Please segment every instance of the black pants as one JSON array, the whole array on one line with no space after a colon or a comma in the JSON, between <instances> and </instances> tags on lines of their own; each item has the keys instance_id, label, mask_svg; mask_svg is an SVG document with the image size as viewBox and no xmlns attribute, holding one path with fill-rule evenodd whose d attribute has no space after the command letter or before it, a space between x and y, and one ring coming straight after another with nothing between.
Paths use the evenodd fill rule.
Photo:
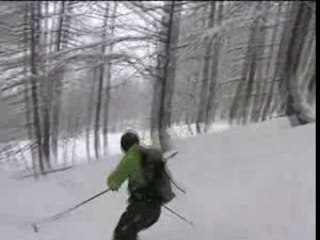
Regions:
<instances>
[{"instance_id":1,"label":"black pants","mask_svg":"<svg viewBox=\"0 0 320 240\"><path fill-rule=\"evenodd\" d=\"M161 213L161 203L157 201L143 200L131 200L126 210L122 215L114 232L113 240L137 240L138 234L140 231L148 228L158 221Z\"/></svg>"}]
</instances>

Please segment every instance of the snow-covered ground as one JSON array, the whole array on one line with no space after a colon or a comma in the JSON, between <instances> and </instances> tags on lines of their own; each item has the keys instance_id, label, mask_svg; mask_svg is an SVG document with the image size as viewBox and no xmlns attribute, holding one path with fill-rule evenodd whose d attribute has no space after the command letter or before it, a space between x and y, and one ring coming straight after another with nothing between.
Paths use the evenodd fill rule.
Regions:
<instances>
[{"instance_id":1,"label":"snow-covered ground","mask_svg":"<svg viewBox=\"0 0 320 240\"><path fill-rule=\"evenodd\" d=\"M159 222L151 228L141 234L141 239L168 240L215 240L285 240L315 239L315 124L292 128L283 119L260 124L237 128L208 135L203 135L178 141L176 145L179 154L169 163L176 180L187 189L187 195L180 194L169 206L194 222L195 226L191 227L164 209ZM4 172L0 172L0 237L5 240L100 240L111 239L113 229L126 205L126 191L123 187L119 192L112 192L102 196L58 221L41 225L38 233L34 232L29 223L54 214L83 200L105 189L105 178L117 163L120 156L116 155L101 161L79 166L73 169L51 175L38 181L31 179L17 181Z\"/></svg>"},{"instance_id":2,"label":"snow-covered ground","mask_svg":"<svg viewBox=\"0 0 320 240\"><path fill-rule=\"evenodd\" d=\"M85 164L91 161L88 158L86 136L83 134L79 134L78 136L72 139L60 140L58 146L58 155L57 160L52 163L58 168L73 165ZM28 140L22 141L13 141L6 144L10 146L10 153L17 152L19 153L13 155L14 157L9 158L9 161L2 163L1 167L6 170L11 171L18 171L25 172L27 166L29 170L28 176L32 171L32 160L29 146L30 144ZM182 124L174 124L169 130L171 137L175 140L188 138L196 134L196 128L195 124L190 125ZM121 154L121 150L119 144L120 139L123 132L113 132L108 134L108 144L106 152L104 157ZM136 130L144 143L149 145L151 142L150 135L150 131L139 128L139 124L134 122L128 124L128 129L132 129ZM229 123L224 122L214 122L207 131L213 133L224 131L230 129ZM90 146L89 151L92 159L95 155L93 147L94 137L93 132L89 135ZM0 159L1 155L8 156L8 152L0 152ZM100 136L100 137L102 141L102 136Z\"/></svg>"}]
</instances>

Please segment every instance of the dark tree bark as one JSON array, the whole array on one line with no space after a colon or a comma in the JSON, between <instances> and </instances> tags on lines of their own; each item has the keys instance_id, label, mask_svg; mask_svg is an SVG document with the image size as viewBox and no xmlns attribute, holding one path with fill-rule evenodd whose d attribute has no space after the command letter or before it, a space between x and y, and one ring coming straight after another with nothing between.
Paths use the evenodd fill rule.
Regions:
<instances>
[{"instance_id":1,"label":"dark tree bark","mask_svg":"<svg viewBox=\"0 0 320 240\"><path fill-rule=\"evenodd\" d=\"M57 158L58 154L58 140L59 136L60 114L60 110L61 100L62 88L63 68L54 76L53 83L53 94L52 99L53 97L52 114L52 137L51 135L52 152L54 157ZM66 1L61 1L60 11L60 15L59 17L56 38L54 51L58 52L59 51L61 50L62 46L62 40L64 28L65 14L65 10Z\"/></svg>"},{"instance_id":2,"label":"dark tree bark","mask_svg":"<svg viewBox=\"0 0 320 240\"><path fill-rule=\"evenodd\" d=\"M100 158L101 151L100 153L101 148L100 133L101 115L102 97L104 84L105 72L105 63L101 63L99 67L98 66L99 71L98 88L97 102L95 115L94 136L95 155L96 159ZM106 40L109 15L109 3L105 3L107 4L104 19L103 27L102 40ZM101 48L101 52L99 52L103 55L105 54L106 48L104 44ZM103 59L103 57L101 57L101 62Z\"/></svg>"},{"instance_id":3,"label":"dark tree bark","mask_svg":"<svg viewBox=\"0 0 320 240\"><path fill-rule=\"evenodd\" d=\"M160 144L163 151L168 151L171 147L170 136L166 130L170 126L171 122L172 102L172 97L174 89L174 85L176 56L175 47L178 41L180 18L180 11L181 5L174 1L166 2L164 8L165 16L164 20L166 28L163 32L166 37L164 44L163 49L160 53L161 70L161 73L159 81L161 82L160 97L158 117L158 129Z\"/></svg>"},{"instance_id":4,"label":"dark tree bark","mask_svg":"<svg viewBox=\"0 0 320 240\"><path fill-rule=\"evenodd\" d=\"M112 63L110 60L107 64L106 75L105 94L104 107L103 128L104 148L104 152L106 153L108 142L108 130L109 120L108 122L109 110L111 93L111 89L112 73L111 75L112 67ZM118 3L114 1L113 5L112 16L110 24L110 36L113 37L114 35L115 27L115 23L117 11ZM112 43L109 48L109 53L112 53L114 47Z\"/></svg>"},{"instance_id":5,"label":"dark tree bark","mask_svg":"<svg viewBox=\"0 0 320 240\"><path fill-rule=\"evenodd\" d=\"M25 124L27 131L27 135L31 145L30 150L32 159L33 173L36 178L37 175L37 169L36 165L39 160L37 155L34 149L33 144L35 140L33 128L32 117L32 99L30 95L30 89L31 81L29 80L25 80L24 83L24 100L26 112L25 113L25 119L26 123ZM27 76L29 73L28 65L30 65L30 59L28 55L29 53L30 46L29 35L28 33L30 29L30 8L28 7L28 3L25 4L24 16L24 20L23 43L24 53L25 55L24 62L23 66L24 76Z\"/></svg>"},{"instance_id":6,"label":"dark tree bark","mask_svg":"<svg viewBox=\"0 0 320 240\"><path fill-rule=\"evenodd\" d=\"M43 147L42 145L43 151L43 156L45 160L47 170L51 168L50 157L50 132L51 124L50 117L52 90L51 80L50 77L49 77L41 79L43 82L41 90L43 94L42 93L43 113ZM42 44L46 47L42 47L41 52L42 52L42 56L44 56L41 61L42 63L43 61L44 66L41 66L43 72L47 73L47 69L46 65L47 63L46 56L47 56L46 43L47 37L46 33L42 33L40 28L39 30L42 36ZM38 3L39 13L39 17L40 21L43 17L42 16L42 2L40 1ZM45 8L45 14L48 14L48 3L47 1ZM45 27L47 27L47 20L45 20Z\"/></svg>"},{"instance_id":7,"label":"dark tree bark","mask_svg":"<svg viewBox=\"0 0 320 240\"><path fill-rule=\"evenodd\" d=\"M302 81L308 81L308 70L310 69L311 74L315 71L315 67L311 65L310 68L300 67L311 57L315 56L315 44L313 49L308 48L307 50L304 45L307 40L306 37L310 28L310 24L312 19L313 13L312 8L303 2L294 2L293 10L296 14L293 24L291 39L289 45L289 49L286 56L286 60L284 82L282 92L284 93L286 105L286 114L289 118L292 125L297 125L306 124L312 121L307 115L303 108L302 98L301 94L300 85ZM302 51L307 51L307 54L306 54ZM311 28L315 29L315 25ZM310 75L312 80L312 75Z\"/></svg>"},{"instance_id":8,"label":"dark tree bark","mask_svg":"<svg viewBox=\"0 0 320 240\"><path fill-rule=\"evenodd\" d=\"M45 172L43 158L42 146L41 125L41 121L39 109L39 104L38 81L38 77L37 79L38 74L37 65L38 57L39 35L39 23L40 19L37 19L39 9L38 8L38 4L32 2L29 6L30 6L30 10L31 14L30 19L30 30L31 34L30 47L30 67L32 76L31 79L31 94L33 109L33 126L36 140L37 144L38 156L40 171L43 175Z\"/></svg>"}]
</instances>

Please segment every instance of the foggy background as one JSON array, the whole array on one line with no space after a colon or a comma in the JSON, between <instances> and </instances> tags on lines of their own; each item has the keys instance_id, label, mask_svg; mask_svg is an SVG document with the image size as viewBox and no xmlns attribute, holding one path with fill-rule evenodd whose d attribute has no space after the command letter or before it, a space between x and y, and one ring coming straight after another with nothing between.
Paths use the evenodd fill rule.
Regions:
<instances>
[{"instance_id":1,"label":"foggy background","mask_svg":"<svg viewBox=\"0 0 320 240\"><path fill-rule=\"evenodd\" d=\"M160 146L164 152L174 148L173 139L205 133L238 125L254 123L280 117L287 116L293 126L315 122L315 60L316 56L315 1L259 1L255 2L229 1L131 1L108 2L98 1L2 1L0 7L0 86L1 90L0 109L0 161L36 175L43 174L57 168L104 158L108 154L119 152L118 141L121 132L127 129L134 129L140 133L145 141Z\"/></svg>"}]
</instances>

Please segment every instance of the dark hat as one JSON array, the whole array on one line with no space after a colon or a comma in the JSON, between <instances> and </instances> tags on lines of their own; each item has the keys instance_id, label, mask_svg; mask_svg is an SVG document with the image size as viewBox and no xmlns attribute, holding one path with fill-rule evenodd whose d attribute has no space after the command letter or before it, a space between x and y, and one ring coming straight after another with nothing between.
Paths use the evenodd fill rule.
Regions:
<instances>
[{"instance_id":1,"label":"dark hat","mask_svg":"<svg viewBox=\"0 0 320 240\"><path fill-rule=\"evenodd\" d=\"M135 144L139 144L140 141L138 136L135 132L131 131L128 131L124 133L121 138L121 148L126 152Z\"/></svg>"}]
</instances>

